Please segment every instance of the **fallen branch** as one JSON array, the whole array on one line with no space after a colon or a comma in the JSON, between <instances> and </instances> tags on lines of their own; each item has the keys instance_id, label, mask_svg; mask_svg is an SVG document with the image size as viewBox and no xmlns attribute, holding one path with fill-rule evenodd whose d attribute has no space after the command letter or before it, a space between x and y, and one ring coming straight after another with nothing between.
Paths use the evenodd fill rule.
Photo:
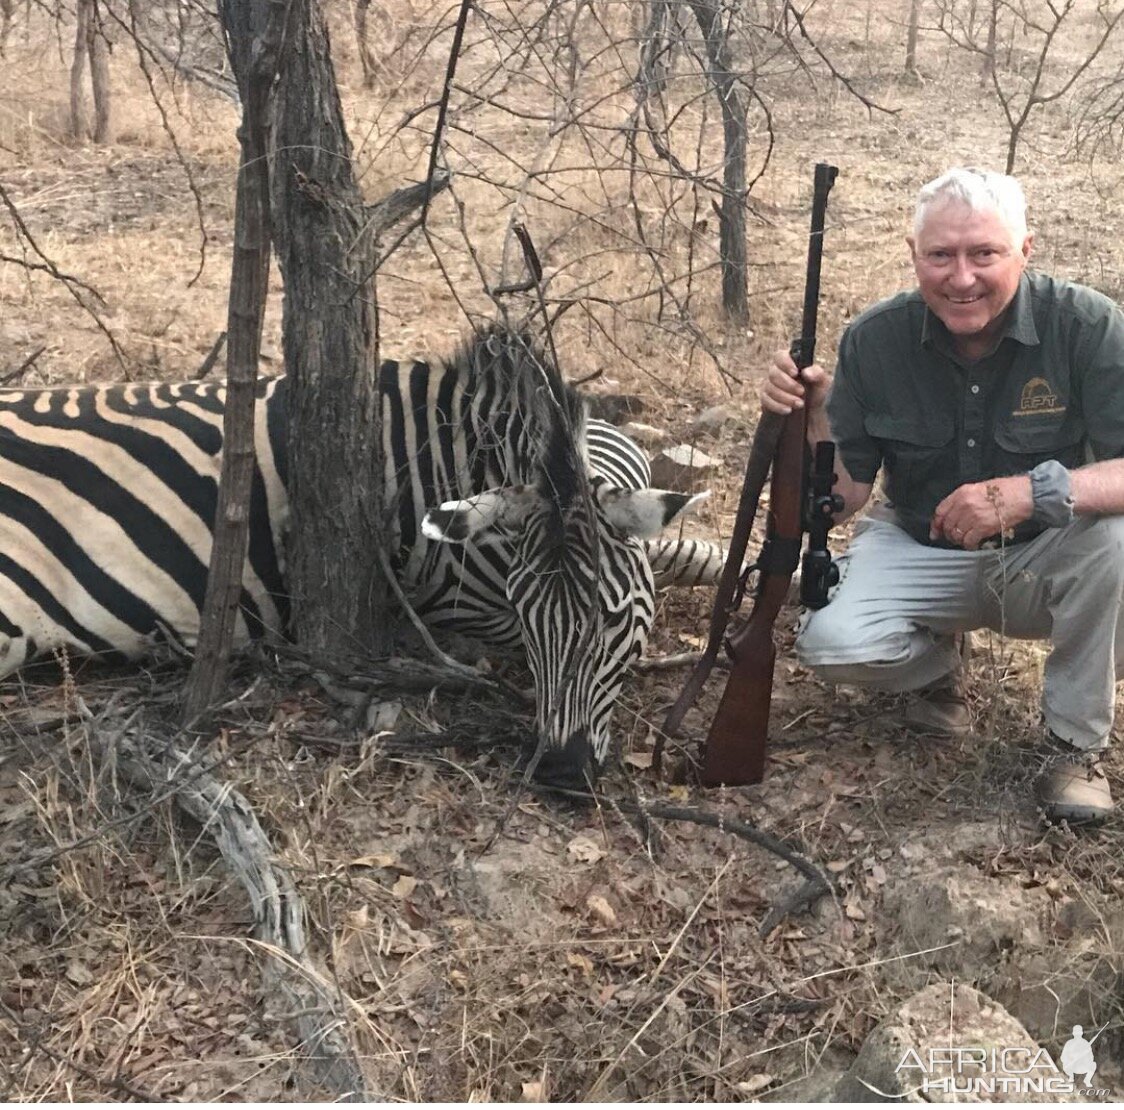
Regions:
<instances>
[{"instance_id":1,"label":"fallen branch","mask_svg":"<svg viewBox=\"0 0 1124 1110\"><path fill-rule=\"evenodd\" d=\"M304 903L287 870L275 863L275 853L249 802L236 790L199 767L196 756L173 741L169 742L126 724L109 736L89 717L84 724L91 746L105 754L112 749L118 771L132 784L144 790L172 794L180 807L209 833L227 865L249 897L255 922L255 934L271 954L266 973L266 983L277 988L285 999L285 1011L295 1016L301 1054L310 1062L317 1081L341 1101L370 1101L360 1063L347 1035L348 1026L337 990L315 969L307 953Z\"/></svg>"},{"instance_id":2,"label":"fallen branch","mask_svg":"<svg viewBox=\"0 0 1124 1110\"><path fill-rule=\"evenodd\" d=\"M634 664L634 670L642 673L657 672L693 666L702 658L702 651L676 653L655 657L643 657ZM714 669L730 670L732 665L729 660L724 657L718 657L714 663Z\"/></svg>"},{"instance_id":3,"label":"fallen branch","mask_svg":"<svg viewBox=\"0 0 1124 1110\"><path fill-rule=\"evenodd\" d=\"M683 821L718 829L761 847L784 860L805 877L805 883L795 894L773 906L759 928L760 936L765 937L786 917L812 905L818 898L833 891L832 882L817 865L778 838L751 824L706 811L657 803L644 805L644 810L649 816L668 820Z\"/></svg>"},{"instance_id":4,"label":"fallen branch","mask_svg":"<svg viewBox=\"0 0 1124 1110\"><path fill-rule=\"evenodd\" d=\"M194 380L201 380L208 374L215 364L226 342L228 332L224 331L219 334L210 351L193 376Z\"/></svg>"}]
</instances>

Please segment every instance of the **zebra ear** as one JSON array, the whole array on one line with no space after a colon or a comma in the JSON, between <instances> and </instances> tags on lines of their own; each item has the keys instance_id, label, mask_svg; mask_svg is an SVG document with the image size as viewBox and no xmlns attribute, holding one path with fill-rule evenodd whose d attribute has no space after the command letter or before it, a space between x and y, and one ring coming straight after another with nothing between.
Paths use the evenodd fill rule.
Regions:
<instances>
[{"instance_id":1,"label":"zebra ear","mask_svg":"<svg viewBox=\"0 0 1124 1110\"><path fill-rule=\"evenodd\" d=\"M446 502L427 512L421 523L421 531L429 539L446 542L459 543L496 529L516 530L539 499L537 491L532 486L515 486L485 491L471 498Z\"/></svg>"},{"instance_id":2,"label":"zebra ear","mask_svg":"<svg viewBox=\"0 0 1124 1110\"><path fill-rule=\"evenodd\" d=\"M609 523L622 533L640 539L651 539L676 519L709 496L709 491L694 495L656 489L630 490L616 489L607 491L602 495L601 504Z\"/></svg>"}]
</instances>

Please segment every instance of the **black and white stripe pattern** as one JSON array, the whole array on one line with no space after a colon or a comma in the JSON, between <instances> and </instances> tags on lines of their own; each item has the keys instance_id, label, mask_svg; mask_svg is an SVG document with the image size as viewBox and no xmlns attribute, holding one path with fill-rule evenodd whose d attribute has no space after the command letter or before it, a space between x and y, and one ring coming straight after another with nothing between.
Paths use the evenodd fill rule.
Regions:
<instances>
[{"instance_id":1,"label":"black and white stripe pattern","mask_svg":"<svg viewBox=\"0 0 1124 1110\"><path fill-rule=\"evenodd\" d=\"M129 657L141 656L165 630L187 643L196 637L207 577L222 438L223 386L200 384L63 388L34 391L0 391L0 674L9 673L31 657L64 646L77 652ZM277 551L287 518L287 500L274 458L279 407L272 402L277 383L262 383L256 435L259 463L252 489L250 541L238 632L243 637L283 629L288 618Z\"/></svg>"},{"instance_id":2,"label":"black and white stripe pattern","mask_svg":"<svg viewBox=\"0 0 1124 1110\"><path fill-rule=\"evenodd\" d=\"M468 343L446 364L384 362L381 370L389 543L400 578L424 620L494 643L523 645L536 678L539 735L554 763L577 774L607 748L609 716L626 669L642 650L655 610L653 581L644 546L694 499L647 488L651 477L643 453L611 426L585 420L584 405L517 335L493 330ZM62 647L81 653L137 657L165 633L191 646L199 631L221 459L224 387L211 383L0 391L0 676L32 657ZM283 538L287 523L284 378L260 383L250 537L238 632L241 638L284 630L288 613L283 580ZM666 567L675 567L675 555L653 548Z\"/></svg>"}]
</instances>

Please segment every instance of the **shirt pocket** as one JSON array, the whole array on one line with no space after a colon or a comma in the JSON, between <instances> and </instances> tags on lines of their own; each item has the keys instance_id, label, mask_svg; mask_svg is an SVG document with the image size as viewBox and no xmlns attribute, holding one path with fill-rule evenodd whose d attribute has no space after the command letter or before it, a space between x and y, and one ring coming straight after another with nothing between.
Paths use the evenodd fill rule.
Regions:
<instances>
[{"instance_id":1,"label":"shirt pocket","mask_svg":"<svg viewBox=\"0 0 1124 1110\"><path fill-rule=\"evenodd\" d=\"M906 415L870 413L863 415L866 432L879 442L885 464L887 493L894 502L910 500L918 495L922 487L940 479L951 480L949 454L955 431L953 420L935 414L928 418L920 419L912 414Z\"/></svg>"},{"instance_id":2,"label":"shirt pocket","mask_svg":"<svg viewBox=\"0 0 1124 1110\"><path fill-rule=\"evenodd\" d=\"M1024 472L1049 459L1057 459L1067 466L1079 466L1084 459L1085 428L1082 419L1066 411L1053 419L1012 417L997 424L994 435L997 446L997 476Z\"/></svg>"},{"instance_id":3,"label":"shirt pocket","mask_svg":"<svg viewBox=\"0 0 1124 1110\"><path fill-rule=\"evenodd\" d=\"M862 419L867 434L877 440L882 450L882 456L891 467L898 463L909 462L923 463L932 456L944 454L956 432L951 421L936 416L926 419L918 419L914 416L898 416L894 413L882 412L868 412Z\"/></svg>"}]
</instances>

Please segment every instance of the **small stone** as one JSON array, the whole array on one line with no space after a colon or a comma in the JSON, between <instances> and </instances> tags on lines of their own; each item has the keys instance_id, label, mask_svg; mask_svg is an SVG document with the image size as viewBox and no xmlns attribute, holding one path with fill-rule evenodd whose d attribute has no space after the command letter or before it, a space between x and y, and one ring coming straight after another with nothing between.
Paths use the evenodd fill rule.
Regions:
<instances>
[{"instance_id":1,"label":"small stone","mask_svg":"<svg viewBox=\"0 0 1124 1110\"><path fill-rule=\"evenodd\" d=\"M691 427L697 431L710 434L717 434L729 422L736 418L736 414L727 405L719 404L708 407L692 420Z\"/></svg>"},{"instance_id":2,"label":"small stone","mask_svg":"<svg viewBox=\"0 0 1124 1110\"><path fill-rule=\"evenodd\" d=\"M719 466L718 461L698 448L684 443L664 449L651 463L653 486L688 491L696 489L714 474Z\"/></svg>"},{"instance_id":3,"label":"small stone","mask_svg":"<svg viewBox=\"0 0 1124 1110\"><path fill-rule=\"evenodd\" d=\"M402 703L397 701L388 702L373 702L367 707L366 716L367 728L374 733L388 732L392 730L403 708Z\"/></svg>"}]
</instances>

